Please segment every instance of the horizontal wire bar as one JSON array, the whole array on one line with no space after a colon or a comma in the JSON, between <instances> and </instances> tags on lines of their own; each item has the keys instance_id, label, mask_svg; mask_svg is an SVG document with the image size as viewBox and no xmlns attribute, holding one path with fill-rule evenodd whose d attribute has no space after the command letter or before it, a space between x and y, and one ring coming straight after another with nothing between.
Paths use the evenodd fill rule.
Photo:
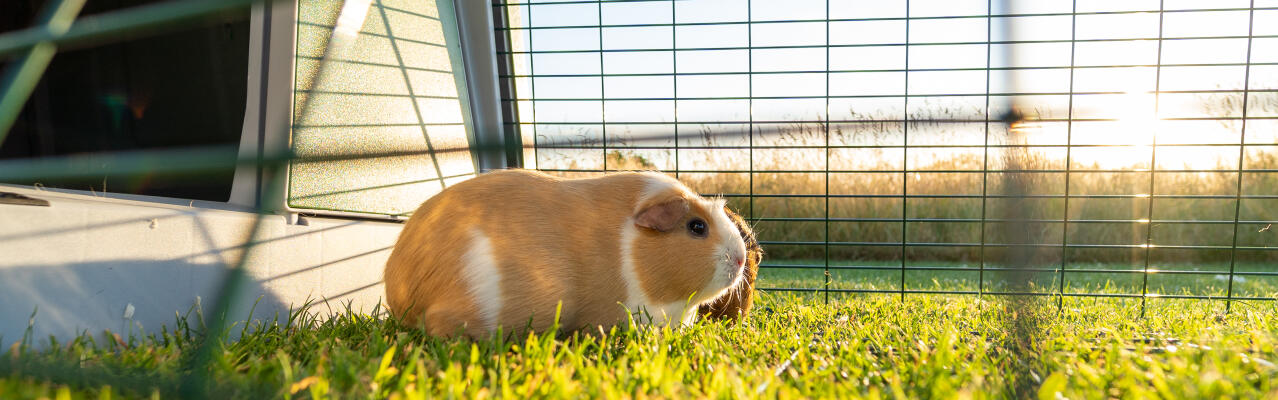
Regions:
<instances>
[{"instance_id":1,"label":"horizontal wire bar","mask_svg":"<svg viewBox=\"0 0 1278 400\"><path fill-rule=\"evenodd\" d=\"M1278 144L1258 143L1164 143L1156 145L1144 144L1047 144L1038 145L1018 144L963 144L873 145L742 145L738 146L730 145L698 146L680 145L679 150L760 150L786 149L795 150L806 149L810 150L833 149L923 149L931 148L950 149L977 149L992 148L996 149L1019 148L1029 149L1046 148L1125 148L1157 147L1161 148L1184 147L1266 147L1278 149ZM621 150L674 150L675 146L653 146L616 144L606 146L597 144L585 145L559 145L537 144L537 149L561 149L594 150L610 149ZM638 142L647 141L666 140L662 137L642 137L635 139L624 139ZM1235 167L1224 171L1236 171ZM608 125L617 125L610 122Z\"/></svg>"},{"instance_id":2,"label":"horizontal wire bar","mask_svg":"<svg viewBox=\"0 0 1278 400\"><path fill-rule=\"evenodd\" d=\"M495 31L508 31L513 33L550 30L640 28L721 26L760 25L781 24L863 22L941 20L1033 17L1054 16L1071 16L1067 14L1007 15L991 15L933 16L907 17L842 18L824 19L766 20L742 21L693 22L657 23L605 24L556 25L521 26L511 27L497 27ZM1219 36L1187 36L1170 38L1234 38L1242 35L1221 35ZM1248 9L1234 9L1230 10L1204 10L1209 12L1216 11L1244 11ZM1264 8L1259 7L1255 9L1261 11L1278 9L1273 7ZM1103 14L1088 14L1080 13L1081 16ZM1145 39L1143 38L1116 38L1120 39ZM1078 41L1085 41L1093 39L1074 39ZM916 44L911 41L910 45Z\"/></svg>"},{"instance_id":3,"label":"horizontal wire bar","mask_svg":"<svg viewBox=\"0 0 1278 400\"><path fill-rule=\"evenodd\" d=\"M813 119L811 120L762 120L752 121L756 125L776 125L810 123L852 124L887 123L895 122L900 123L930 123L934 124L951 123L1008 123L1008 121L993 119L986 120L980 119L829 119ZM623 121L605 122L610 125L744 125L752 123L748 120L685 121L681 122L659 121ZM1110 122L1123 121L1118 118L1036 118L1027 118L1020 121L1027 123L1101 122ZM504 122L505 125L597 125L606 123L599 121L550 121L546 122ZM1232 121L1243 120L1243 117L1230 116L1226 117L1159 117L1164 121ZM1278 116L1247 116L1245 120L1278 120ZM502 100L510 103L516 100ZM970 96L985 96L982 94Z\"/></svg>"},{"instance_id":4,"label":"horizontal wire bar","mask_svg":"<svg viewBox=\"0 0 1278 400\"><path fill-rule=\"evenodd\" d=\"M931 266L875 266L841 265L831 264L829 269L855 270L898 271L904 270L909 271L956 271L981 272L979 268ZM819 265L783 264L778 265L770 264L760 264L760 268L781 269L823 269L825 264ZM1045 268L1004 268L1000 270L1014 271L1037 272L1054 272L1059 269ZM1001 269L987 266L984 271L996 271Z\"/></svg>"},{"instance_id":5,"label":"horizontal wire bar","mask_svg":"<svg viewBox=\"0 0 1278 400\"><path fill-rule=\"evenodd\" d=\"M0 59L8 58L43 42L55 44L61 48L91 42L98 44L128 40L143 32L166 29L190 29L192 21L233 11L247 8L251 5L265 0L227 0L217 1L189 0L185 1L171 1L145 5L93 15L79 17L65 33L59 34L51 31L45 26L37 26L0 34Z\"/></svg>"},{"instance_id":6,"label":"horizontal wire bar","mask_svg":"<svg viewBox=\"0 0 1278 400\"><path fill-rule=\"evenodd\" d=\"M951 291L906 289L902 290L890 289L854 289L832 288L803 288L781 287L756 287L757 290L768 292L821 292L840 293L911 294L943 294L1014 296L1027 296L1050 297L1060 296L1071 297L1129 298L1156 298L1206 300L1227 300L1274 301L1278 299L1273 297L1258 297L1195 295L1180 295L1151 293L1143 295L1139 294L1115 293L1038 292L968 291L959 290Z\"/></svg>"},{"instance_id":7,"label":"horizontal wire bar","mask_svg":"<svg viewBox=\"0 0 1278 400\"><path fill-rule=\"evenodd\" d=\"M862 22L943 20L966 19L989 19L1066 16L1116 15L1131 14L1155 14L1161 11L1132 10L1134 11L1106 11L1067 13L990 14L979 14L936 16L888 17L847 18L810 19L717 21L657 23L601 24L521 26L512 27L504 26L495 28L498 31L507 31L511 32L562 29L598 29L621 28L670 27L698 26L766 25L773 24ZM1247 11L1253 9L1245 8L1218 8L1208 9L1162 10L1163 13ZM1263 11L1278 9L1278 7L1258 7L1253 10ZM533 4L537 5L551 5L549 4Z\"/></svg>"},{"instance_id":8,"label":"horizontal wire bar","mask_svg":"<svg viewBox=\"0 0 1278 400\"><path fill-rule=\"evenodd\" d=\"M524 98L501 98L502 101L568 102L621 101L693 101L716 100L791 100L816 99L892 98L960 97L1011 96L1066 96L1071 95L1078 96L1101 95L1127 95L1131 93L1119 91L1076 91L1074 92L998 92L946 93L871 95L815 95L773 96L728 96L706 97L636 97L632 98L616 97L585 97L579 98L565 97L543 98L532 97ZM1157 94L1233 94L1256 93L1278 93L1278 89L1202 89L1200 90L1171 90L1143 91L1140 93ZM1159 119L1170 119L1160 115Z\"/></svg>"},{"instance_id":9,"label":"horizontal wire bar","mask_svg":"<svg viewBox=\"0 0 1278 400\"><path fill-rule=\"evenodd\" d=\"M285 163L311 163L416 156L430 156L455 152L469 152L489 146L475 146L452 148L438 148L433 151L419 150L337 154L297 154L289 150L265 155L260 159L256 157L240 157L238 145L215 145L180 148L137 150L77 154L58 156L0 160L0 182L19 180L99 177L108 172L114 177L121 177L145 174L160 174L177 176L229 170L239 166L274 165ZM93 168L77 167L86 165L100 166ZM504 149L499 145L490 147Z\"/></svg>"},{"instance_id":10,"label":"horizontal wire bar","mask_svg":"<svg viewBox=\"0 0 1278 400\"><path fill-rule=\"evenodd\" d=\"M234 145L192 148L95 153L41 158L0 160L0 182L31 179L48 179L103 175L108 171L101 167L86 171L73 168L74 165L111 165L110 173L114 176L127 176L133 173L161 172L174 175L190 174L234 168L237 164L238 146ZM256 158L239 160L242 165L256 164Z\"/></svg>"},{"instance_id":11,"label":"horizontal wire bar","mask_svg":"<svg viewBox=\"0 0 1278 400\"><path fill-rule=\"evenodd\" d=\"M1278 65L1278 62L1254 62L1249 64L1245 63L1199 63L1177 64L1136 64L1114 65L1058 66L1019 66L997 67L936 68L885 69L825 70L730 71L700 72L637 73L563 74L521 74L499 75L499 78L587 78L610 77L643 77L751 75L850 73L912 72L993 71L1067 70L1072 69L1146 68L1169 67L1190 67L1267 66Z\"/></svg>"},{"instance_id":12,"label":"horizontal wire bar","mask_svg":"<svg viewBox=\"0 0 1278 400\"><path fill-rule=\"evenodd\" d=\"M313 61L321 61L331 63L339 63L360 65L382 67L405 70L452 74L451 70L436 69L394 64L380 63L368 61L347 59L338 59L332 58L326 59L323 57L298 54L294 56L299 59L303 59Z\"/></svg>"},{"instance_id":13,"label":"horizontal wire bar","mask_svg":"<svg viewBox=\"0 0 1278 400\"><path fill-rule=\"evenodd\" d=\"M706 194L712 196L731 198L822 198L826 197L835 198L926 198L949 199L978 199L982 198L1001 199L1063 199L1067 198L1094 199L1142 199L1152 197L1156 199L1245 199L1278 199L1278 195L1151 195L1140 194L1124 195L1089 195L1075 194L1071 195L1053 194L1032 194L1016 195L988 194L983 196L978 194L964 195L932 194L827 194L756 194L751 195L747 194Z\"/></svg>"},{"instance_id":14,"label":"horizontal wire bar","mask_svg":"<svg viewBox=\"0 0 1278 400\"><path fill-rule=\"evenodd\" d=\"M605 2L610 3L630 3L653 2L662 2L667 3L671 0L571 0L567 1L541 2L528 2L520 3L516 2L512 3L504 2L493 2L492 7L518 6L558 5L583 4L600 4Z\"/></svg>"},{"instance_id":15,"label":"horizontal wire bar","mask_svg":"<svg viewBox=\"0 0 1278 400\"><path fill-rule=\"evenodd\" d=\"M362 92L341 91L302 89L296 89L295 93L330 95L342 95L376 97L408 98L417 99L435 99L456 100L461 99L457 96L447 96L425 95L406 94L384 93Z\"/></svg>"},{"instance_id":16,"label":"horizontal wire bar","mask_svg":"<svg viewBox=\"0 0 1278 400\"><path fill-rule=\"evenodd\" d=\"M94 175L74 166L83 165L88 159L99 165L109 160L122 169L113 169L113 174L162 172L172 174L220 168L228 168L238 165L253 165L260 162L253 158L237 159L239 149L235 146L206 146L189 148L109 152L52 157L0 160L0 180L88 176ZM464 147L436 149L432 152L424 150L315 155L284 153L274 155L262 161L266 163L290 161L295 162L326 162L356 159L415 156L456 152L470 152L482 147L468 146ZM1148 173L1148 170L1069 170L940 170L828 171L832 173L968 173L991 172L1018 173L1058 173L1062 172L1081 173ZM829 197L872 198L981 198L979 195L875 194L830 194ZM774 173L827 173L825 170L770 171L726 170L681 170L687 173L748 173L763 174ZM1235 198L1236 196L1214 195L1168 195L1154 194L1155 198ZM1070 195L1067 197L1118 198L1139 198L1152 197L1147 194L1128 195ZM1221 172L1239 172L1236 170L1155 170L1154 173ZM758 194L754 197L820 197L825 195L783 194ZM550 172L613 172L587 169L541 169ZM1064 194L1021 195L1014 198L1064 198ZM1270 199L1278 196L1260 195L1241 195L1242 199ZM1274 173L1276 169L1246 169L1242 173ZM347 127L347 125L319 125L315 126L295 126L295 128L324 128ZM988 195L987 198L1013 197L1001 195ZM738 194L727 194L722 197L743 197ZM532 149L533 145L525 145L524 149ZM405 126L417 126L420 124L405 124Z\"/></svg>"},{"instance_id":17,"label":"horizontal wire bar","mask_svg":"<svg viewBox=\"0 0 1278 400\"><path fill-rule=\"evenodd\" d=\"M1233 246L1199 245L1128 245L1106 244L1090 244L1028 243L959 243L909 242L903 243L899 241L891 242L874 242L800 241L761 241L760 245L803 246L814 246L823 245L827 243L832 246L853 247L898 247L902 246L923 248L930 247L952 247L957 248L984 247L1019 248L1083 248L1106 249L1144 249L1203 250L1231 250ZM1244 246L1237 246L1238 250L1273 251L1278 251L1278 247Z\"/></svg>"},{"instance_id":18,"label":"horizontal wire bar","mask_svg":"<svg viewBox=\"0 0 1278 400\"><path fill-rule=\"evenodd\" d=\"M1085 11L1081 12L1033 13L968 14L935 16L872 17L864 18L843 18L724 21L628 24L564 25L560 26L512 27L502 26L495 29L499 31L534 30L541 29L574 28L645 27L678 26L703 26L726 25L804 23L841 22L904 21L967 19L981 19L1033 17L1069 16L1118 15L1172 13L1248 11L1253 10L1262 11L1278 9L1278 7L1265 7L1245 8L1234 7L1230 8L1209 8L1158 10ZM493 4L494 7L511 6L543 6L573 4L600 4L617 3L618 1L610 0L606 1L573 1L542 3L511 3ZM670 0L628 0L632 1L667 2Z\"/></svg>"},{"instance_id":19,"label":"horizontal wire bar","mask_svg":"<svg viewBox=\"0 0 1278 400\"><path fill-rule=\"evenodd\" d=\"M1142 174L1155 173L1210 173L1214 172L1271 173L1278 173L1278 169L1192 169L1174 170L1158 169L1154 170L1144 169L1101 170L1087 169L1059 169L1005 170L999 169L977 170L944 169L926 170L763 170L759 169L749 170L705 170L679 169L680 173L744 173L765 174L798 174L821 173L851 174L916 173L949 173L953 174L964 173L970 174L989 173L1127 173L1138 173ZM540 168L541 171L558 172L608 172L617 170L572 169Z\"/></svg>"},{"instance_id":20,"label":"horizontal wire bar","mask_svg":"<svg viewBox=\"0 0 1278 400\"><path fill-rule=\"evenodd\" d=\"M431 20L440 21L440 19L438 16L434 16L398 7L385 5L381 2L375 2L369 6L375 7L379 7L383 9L411 15L412 16L429 19Z\"/></svg>"},{"instance_id":21,"label":"horizontal wire bar","mask_svg":"<svg viewBox=\"0 0 1278 400\"><path fill-rule=\"evenodd\" d=\"M808 217L762 217L749 219L753 222L888 222L958 223L1063 223L1067 221L1059 219L1007 219L991 218L987 219L973 218L907 218L903 220L899 218L832 218ZM1214 224L1234 225L1236 221L1230 220L1151 220L1135 219L1123 220L1084 219L1068 219L1070 223L1106 224L1104 223L1119 224ZM1278 220L1239 220L1237 224L1267 224L1278 223ZM1230 200L1235 197L1229 195Z\"/></svg>"},{"instance_id":22,"label":"horizontal wire bar","mask_svg":"<svg viewBox=\"0 0 1278 400\"><path fill-rule=\"evenodd\" d=\"M293 125L293 129L304 128L358 128L381 127L406 127L429 126L464 126L463 122L440 122L436 123L430 122L423 122L419 123L380 123L358 124L329 124L317 125L297 124Z\"/></svg>"},{"instance_id":23,"label":"horizontal wire bar","mask_svg":"<svg viewBox=\"0 0 1278 400\"><path fill-rule=\"evenodd\" d=\"M869 47L941 46L958 45L1001 45L1063 43L1082 43L1160 41L1204 40L1213 39L1261 39L1278 38L1278 35L1232 35L1230 36L1212 36L1158 37L1125 38L1069 39L1021 40L993 41L933 42L912 42L861 44L822 44L800 45L743 46L673 48L617 49L588 49L554 50L498 51L497 55L540 54L587 53L635 53L658 52L697 51L754 50L792 49L848 48ZM581 29L579 28L562 28L566 29Z\"/></svg>"},{"instance_id":24,"label":"horizontal wire bar","mask_svg":"<svg viewBox=\"0 0 1278 400\"><path fill-rule=\"evenodd\" d=\"M878 266L856 265L841 265L831 264L828 269L835 270L900 271L941 271L974 272L988 271L1003 272L1007 271L1026 272L1061 272L1061 268L1032 268L995 267L987 266L983 268L973 267L917 266ZM1146 271L1142 269L1101 269L1067 268L1063 271L1067 273L1090 274L1147 274L1184 275L1222 275L1229 274L1229 270L1211 271L1152 269ZM824 264L765 264L760 264L760 268L771 269L805 269L822 270L826 268ZM1250 271L1246 272L1234 272L1234 275L1261 276L1278 276L1278 271Z\"/></svg>"}]
</instances>

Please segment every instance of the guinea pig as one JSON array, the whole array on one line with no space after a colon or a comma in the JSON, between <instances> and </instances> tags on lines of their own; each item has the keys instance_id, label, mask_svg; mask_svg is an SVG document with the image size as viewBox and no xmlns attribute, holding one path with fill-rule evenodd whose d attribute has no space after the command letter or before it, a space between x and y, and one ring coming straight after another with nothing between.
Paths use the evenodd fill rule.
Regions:
<instances>
[{"instance_id":1,"label":"guinea pig","mask_svg":"<svg viewBox=\"0 0 1278 400\"><path fill-rule=\"evenodd\" d=\"M699 312L702 318L738 320L746 315L752 306L754 291L754 286L759 266L762 261L763 251L753 231L744 218L725 207L724 211L734 223L746 246L746 263L741 280L723 295L713 301L700 305Z\"/></svg>"},{"instance_id":2,"label":"guinea pig","mask_svg":"<svg viewBox=\"0 0 1278 400\"><path fill-rule=\"evenodd\" d=\"M585 179L564 179L534 171L513 169L487 173L449 187L422 204L407 221L384 269L387 306L400 321L424 328L429 335L446 337L459 333L475 338L487 337L501 327L507 332L530 328L541 332L553 326L557 313L560 328L568 331L620 324L632 316L637 324L690 324L695 320L699 306L724 294L743 277L747 253L740 231L725 211L723 199L705 199L674 179L656 172L626 172Z\"/></svg>"}]
</instances>

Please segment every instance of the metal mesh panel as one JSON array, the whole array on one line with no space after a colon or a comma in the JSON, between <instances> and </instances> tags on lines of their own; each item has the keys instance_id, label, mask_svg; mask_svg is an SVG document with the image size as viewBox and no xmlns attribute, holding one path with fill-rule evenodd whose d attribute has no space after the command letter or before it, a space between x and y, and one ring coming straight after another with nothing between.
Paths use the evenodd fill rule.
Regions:
<instances>
[{"instance_id":1,"label":"metal mesh panel","mask_svg":"<svg viewBox=\"0 0 1278 400\"><path fill-rule=\"evenodd\" d=\"M525 143L524 166L571 177L628 169L655 169L672 173L703 193L723 196L756 227L769 256L760 283L764 290L830 292L1010 294L1152 298L1269 299L1275 279L1271 206L1278 203L1274 146L1275 62L1264 50L1278 43L1278 3L1093 2L897 1L893 2L632 0L624 1L494 2L506 25L497 29L510 47L500 51L513 90L503 100L517 118L506 123L520 131ZM996 271L1027 270L1035 273L1028 287L1012 291ZM1033 250L1027 265L1003 265L1009 251Z\"/></svg>"},{"instance_id":2,"label":"metal mesh panel","mask_svg":"<svg viewBox=\"0 0 1278 400\"><path fill-rule=\"evenodd\" d=\"M544 3L493 2L506 26L498 28L505 66L507 122L525 143L525 166L576 177L624 169L667 170L704 193L721 194L754 223L770 256L761 283L764 290L841 293L1019 295L1060 298L1085 297L1220 299L1273 300L1278 187L1278 80L1278 3L1263 1L1192 3L1179 1L1101 2L1021 2L1012 7L991 0L898 2L617 0ZM77 19L82 0L54 0L36 27L0 35L0 56L8 60L0 101L0 142L58 47L181 28L184 23L251 5L252 0L170 2ZM426 162L415 142L375 151L268 154L230 164L238 149L202 148L103 155L118 160L118 173L139 175L162 168L175 175L258 164L263 185L284 186L277 170L292 163L407 157ZM229 322L225 312L247 278L243 269L263 232L262 218L285 204L284 190L266 190L260 200L258 218L212 306L211 339L194 348L185 395L200 397ZM4 162L0 179L77 176L69 158ZM323 78L326 66L349 65L339 51L297 71ZM338 88L342 95L368 95L376 80ZM384 19L402 3L363 2ZM298 102L299 121L328 103ZM326 53L339 41L359 37L353 30L328 38ZM420 110L406 125L430 132ZM427 153L469 150L425 145ZM430 157L435 179L449 175ZM310 81L306 94L331 87Z\"/></svg>"},{"instance_id":3,"label":"metal mesh panel","mask_svg":"<svg viewBox=\"0 0 1278 400\"><path fill-rule=\"evenodd\" d=\"M401 4L376 2L367 5L368 11L352 44L336 49L328 44L343 4L330 1L299 1L298 12L294 121L291 144L296 154L303 158L337 157L326 161L295 161L290 164L288 206L301 209L404 215L412 212L422 201L443 189L449 183L472 176L477 172L469 151L437 152L433 149L466 149L470 143L464 106L464 77L455 77L454 71L460 70L461 58L455 35L445 28L435 1L424 1ZM397 151L401 156L382 156Z\"/></svg>"}]
</instances>

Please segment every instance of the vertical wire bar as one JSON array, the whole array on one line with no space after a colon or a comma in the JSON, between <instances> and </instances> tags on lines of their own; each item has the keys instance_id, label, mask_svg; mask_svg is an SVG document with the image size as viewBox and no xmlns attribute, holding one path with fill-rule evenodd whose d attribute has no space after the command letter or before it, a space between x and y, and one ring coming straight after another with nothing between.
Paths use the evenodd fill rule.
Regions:
<instances>
[{"instance_id":1,"label":"vertical wire bar","mask_svg":"<svg viewBox=\"0 0 1278 400\"><path fill-rule=\"evenodd\" d=\"M904 301L905 297L907 238L908 210L907 212L909 169L908 160L910 115L908 106L909 100L909 55L910 13L910 1L906 0L905 5L906 16L905 21L905 44L904 67L905 71L903 101L903 119L902 174L901 221L900 284L899 289L901 301Z\"/></svg>"},{"instance_id":2,"label":"vertical wire bar","mask_svg":"<svg viewBox=\"0 0 1278 400\"><path fill-rule=\"evenodd\" d=\"M678 56L677 43L677 27L676 0L671 0L671 20L672 40L671 44L672 54L672 90L673 106L674 138L674 155L675 175L677 179L680 173L679 152L679 136L680 126L678 120L678 102L679 97L677 81L678 81L678 65L677 60Z\"/></svg>"},{"instance_id":3,"label":"vertical wire bar","mask_svg":"<svg viewBox=\"0 0 1278 400\"><path fill-rule=\"evenodd\" d=\"M825 232L824 254L825 262L824 270L825 288L825 303L829 304L830 276L830 172L831 167L830 162L831 157L830 140L831 131L830 126L830 55L830 0L826 0L825 16L826 38L825 45L826 60L825 77L825 121L824 125L825 135L825 146L824 150L825 156L825 194L824 198L825 204L824 226Z\"/></svg>"},{"instance_id":4,"label":"vertical wire bar","mask_svg":"<svg viewBox=\"0 0 1278 400\"><path fill-rule=\"evenodd\" d=\"M229 327L229 313L235 299L236 294L248 279L247 266L261 242L267 228L267 216L276 214L277 206L284 203L283 186L287 180L277 178L282 174L280 163L289 162L285 159L275 159L264 161L263 176L268 178L273 189L264 191L263 198L259 203L248 233L246 234L242 252L239 257L227 272L221 283L213 305L213 317L206 329L207 334L192 352L193 371L183 383L181 389L182 397L200 399L209 398L208 385L213 379L208 366L221 356L218 353Z\"/></svg>"},{"instance_id":5,"label":"vertical wire bar","mask_svg":"<svg viewBox=\"0 0 1278 400\"><path fill-rule=\"evenodd\" d=\"M1146 227L1144 265L1142 276L1141 317L1145 316L1148 293L1148 281L1151 251L1153 246L1152 239L1154 196L1156 174L1157 126L1151 128L1151 137L1149 175ZM1162 0L1160 0L1159 17L1159 26L1157 52L1155 68L1154 114L1157 121L1161 95L1160 91L1161 85L1161 67L1163 36L1164 6Z\"/></svg>"},{"instance_id":6,"label":"vertical wire bar","mask_svg":"<svg viewBox=\"0 0 1278 400\"><path fill-rule=\"evenodd\" d=\"M535 57L533 44L534 40L533 35L535 30L531 29L527 29L528 34L527 39L527 43L529 70L529 100L531 109L530 114L532 118L533 138L533 164L537 169L541 169L539 153L539 125L536 116L536 103L535 80L536 78L534 61ZM533 28L532 15L532 10L533 4L526 4L522 6L527 12L526 28ZM601 68L600 73L603 74L603 66L601 61Z\"/></svg>"},{"instance_id":7,"label":"vertical wire bar","mask_svg":"<svg viewBox=\"0 0 1278 400\"><path fill-rule=\"evenodd\" d=\"M1233 223L1233 236L1230 253L1230 264L1227 287L1226 306L1225 311L1227 315L1231 310L1233 286L1235 277L1237 246L1238 248L1239 222L1241 207L1241 193L1246 144L1246 132L1248 112L1248 106L1252 45L1254 37L1254 26L1255 0L1250 2L1246 63L1244 75L1244 84L1240 133L1238 166L1236 172L1237 178L1235 200L1235 213Z\"/></svg>"},{"instance_id":8,"label":"vertical wire bar","mask_svg":"<svg viewBox=\"0 0 1278 400\"><path fill-rule=\"evenodd\" d=\"M602 31L603 27L602 9L603 5L603 1L596 1L597 12L598 31L600 78L600 118L602 153L602 171L608 172L608 142L607 131L606 108L605 104L607 100L604 67L604 55L603 44L604 40Z\"/></svg>"},{"instance_id":9,"label":"vertical wire bar","mask_svg":"<svg viewBox=\"0 0 1278 400\"><path fill-rule=\"evenodd\" d=\"M1032 127L1026 127L1027 116L1020 113L1020 106L1012 99L1008 99L1008 111L1002 118L1010 144L1017 147L1003 148L1001 152L1002 164L1000 177L1003 192L1010 201L996 209L999 214L1002 240L1007 244L1022 243L1030 246L1005 248L1001 255L1003 265L998 274L1011 294L1002 299L1000 312L996 319L1000 322L1009 342L1006 348L1013 360L1004 373L1008 380L1007 391L1013 398L1031 398L1040 388L1041 381L1034 373L1032 365L1039 364L1040 353L1034 343L1041 343L1044 331L1040 326L1041 303L1028 291L1038 271L1030 265L1040 251L1031 246L1045 242L1030 232L1029 224L1033 217L1029 194L1035 182L1006 171L1030 169L1026 166L1030 160ZM1000 3L999 15L1015 15L1015 9L1005 0ZM1010 22L1003 26L1003 40L1011 40L1016 34ZM1019 85L1016 75L1012 75L1006 92L1017 93ZM1009 48L1003 56L1008 67L1016 64Z\"/></svg>"},{"instance_id":10,"label":"vertical wire bar","mask_svg":"<svg viewBox=\"0 0 1278 400\"><path fill-rule=\"evenodd\" d=\"M749 210L749 218L756 220L755 210L754 177L753 140L754 136L753 93L753 71L752 18L753 12L751 0L747 0L747 19L746 23L747 31L747 78L748 90L747 94L748 112L748 170L749 192L748 196Z\"/></svg>"},{"instance_id":11,"label":"vertical wire bar","mask_svg":"<svg viewBox=\"0 0 1278 400\"><path fill-rule=\"evenodd\" d=\"M1075 54L1077 30L1076 20L1077 16L1077 0L1072 3L1071 16L1071 31L1069 85L1068 90L1070 94L1068 102L1069 106L1067 121L1067 131L1064 186L1062 240L1060 268L1058 278L1058 313L1063 311L1065 277L1065 271L1069 254L1068 242L1069 228L1069 216L1070 182L1072 163L1072 136L1075 60Z\"/></svg>"},{"instance_id":12,"label":"vertical wire bar","mask_svg":"<svg viewBox=\"0 0 1278 400\"><path fill-rule=\"evenodd\" d=\"M205 337L192 352L192 372L189 379L182 383L182 397L193 398L208 398L207 386L212 379L208 365L220 357L219 353L228 327L229 318L227 314L232 306L236 295L248 277L247 266L260 243L266 228L267 215L274 215L285 202L284 194L287 187L287 172L282 168L291 162L291 157L282 158L272 157L268 162L259 154L257 160L261 172L258 178L264 180L271 188L260 193L253 220L246 235L243 250L223 279L215 298L213 318L205 331L212 334ZM324 86L330 61L335 58L347 48L346 42L353 41L359 26L372 16L367 15L373 6L371 0L360 2L345 2L339 12L338 25L330 34L330 38L318 65L316 77L311 85L312 89ZM360 23L351 31L344 33L341 21L351 16ZM376 0L388 37L394 37L380 0ZM308 115L314 99L306 99L297 107L302 118ZM292 126L285 125L272 127L287 135ZM400 55L392 40L392 47L396 49L396 58Z\"/></svg>"},{"instance_id":13,"label":"vertical wire bar","mask_svg":"<svg viewBox=\"0 0 1278 400\"><path fill-rule=\"evenodd\" d=\"M985 263L986 228L988 192L988 170L990 123L990 114L989 109L991 96L990 91L992 47L992 16L995 12L991 9L993 0L987 0L987 46L986 69L984 136L982 172L981 215L980 225L978 285L977 298L983 297Z\"/></svg>"},{"instance_id":14,"label":"vertical wire bar","mask_svg":"<svg viewBox=\"0 0 1278 400\"><path fill-rule=\"evenodd\" d=\"M508 168L524 168L522 139L523 135L522 126L519 122L519 106L515 62L513 36L509 21L510 9L502 0L492 0L493 13L492 20L495 30L494 34L497 63L499 94L503 100L501 106L502 119L506 125L502 127L504 143L506 164Z\"/></svg>"},{"instance_id":15,"label":"vertical wire bar","mask_svg":"<svg viewBox=\"0 0 1278 400\"><path fill-rule=\"evenodd\" d=\"M228 328L228 314L236 294L247 279L247 266L265 233L267 216L275 212L275 204L283 204L282 189L277 187L267 191L257 210L244 241L244 248L239 257L227 272L220 286L213 305L213 317L206 330L207 334L192 352L193 371L181 387L182 397L200 399L210 397L206 387L213 378L207 366L219 357L218 351ZM266 163L264 176L278 176L281 159L274 159ZM280 186L283 182L278 179L272 179L271 186Z\"/></svg>"},{"instance_id":16,"label":"vertical wire bar","mask_svg":"<svg viewBox=\"0 0 1278 400\"><path fill-rule=\"evenodd\" d=\"M4 142L6 137L47 68L57 51L56 45L51 42L40 42L27 49L25 54L12 60L0 78L0 143ZM41 25L51 33L59 35L68 31L83 7L85 0L59 0L47 4L37 21L37 25Z\"/></svg>"}]
</instances>

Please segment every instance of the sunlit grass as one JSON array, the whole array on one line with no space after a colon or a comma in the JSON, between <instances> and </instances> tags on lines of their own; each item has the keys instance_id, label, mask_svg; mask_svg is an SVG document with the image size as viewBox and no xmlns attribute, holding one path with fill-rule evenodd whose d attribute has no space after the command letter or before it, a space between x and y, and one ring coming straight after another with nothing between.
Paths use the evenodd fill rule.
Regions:
<instances>
[{"instance_id":1,"label":"sunlit grass","mask_svg":"<svg viewBox=\"0 0 1278 400\"><path fill-rule=\"evenodd\" d=\"M1059 312L1054 299L1012 308L995 297L911 294L902 301L896 294L833 296L829 305L813 294L761 293L754 313L740 325L705 321L686 329L655 331L622 327L586 334L543 334L479 341L434 339L382 317L343 312L320 319L296 315L293 324L252 325L238 341L223 348L220 360L209 366L211 386L198 389L214 398L413 398L436 397L578 398L665 397L762 398L910 398L1062 396L1076 398L1160 396L1175 398L1261 397L1278 395L1278 310L1272 302L1238 302L1227 316L1218 302L1152 299L1143 319L1136 299L1067 298ZM184 397L182 384L192 371L189 355L201 338L198 320L182 320L177 329L153 336L126 338L98 335L28 347L16 343L0 357L0 398L77 397ZM765 273L761 283L817 285L820 281ZM943 273L935 281L949 285Z\"/></svg>"}]
</instances>

